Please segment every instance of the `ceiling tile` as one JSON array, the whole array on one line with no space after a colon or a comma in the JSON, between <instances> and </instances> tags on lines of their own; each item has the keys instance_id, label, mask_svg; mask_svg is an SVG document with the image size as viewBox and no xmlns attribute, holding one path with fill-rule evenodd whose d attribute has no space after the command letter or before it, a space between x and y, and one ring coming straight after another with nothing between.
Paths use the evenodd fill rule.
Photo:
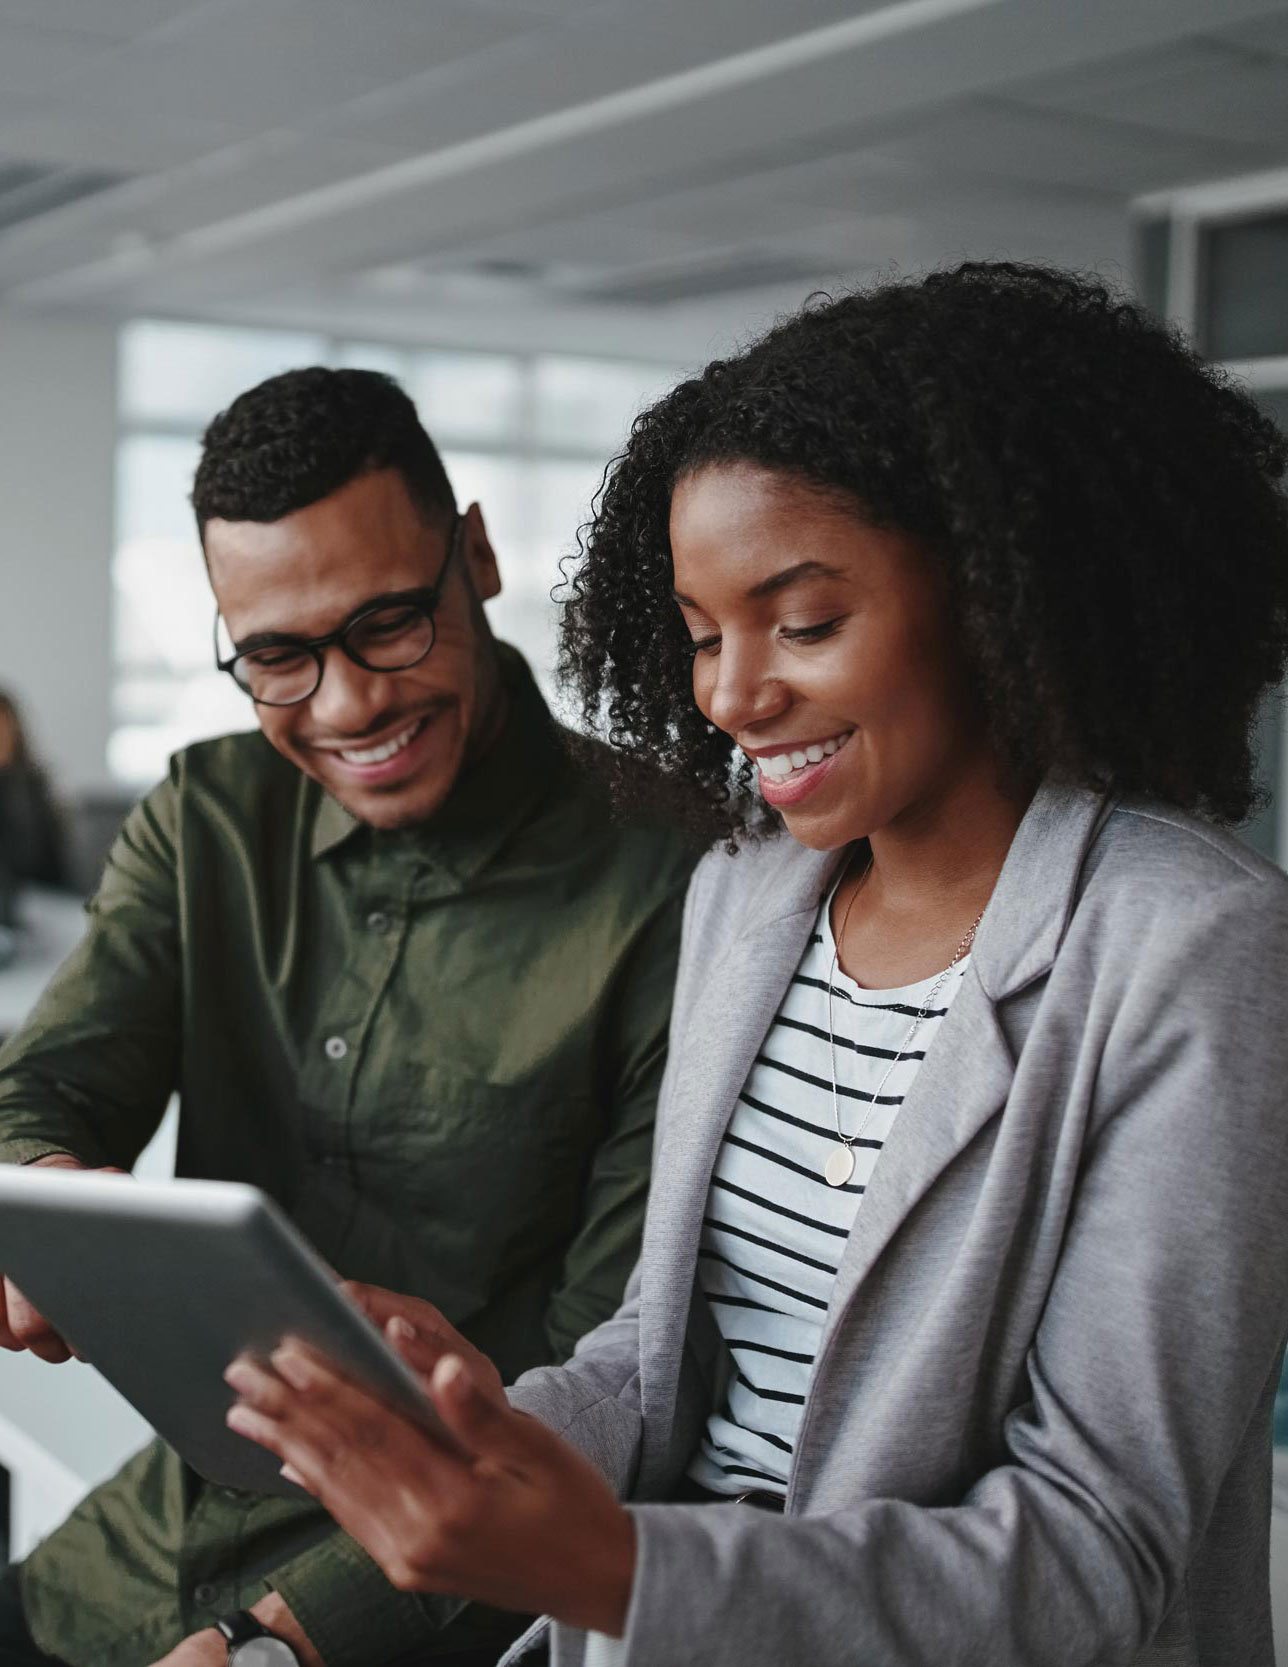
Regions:
<instances>
[{"instance_id":1,"label":"ceiling tile","mask_svg":"<svg viewBox=\"0 0 1288 1667\"><path fill-rule=\"evenodd\" d=\"M1113 120L1128 119L1133 125L1227 141L1288 147L1288 61L1214 39L1188 41L1168 50L1082 71L1075 75L1012 84L1005 89L1008 101Z\"/></svg>"},{"instance_id":2,"label":"ceiling tile","mask_svg":"<svg viewBox=\"0 0 1288 1667\"><path fill-rule=\"evenodd\" d=\"M3 0L5 21L36 25L47 30L68 31L112 39L127 39L197 8L204 0Z\"/></svg>"},{"instance_id":3,"label":"ceiling tile","mask_svg":"<svg viewBox=\"0 0 1288 1667\"><path fill-rule=\"evenodd\" d=\"M980 176L1094 190L1127 197L1177 182L1265 167L1274 159L1274 148L1167 133L1121 120L1112 121L1071 113L1035 109L1001 99L972 99L873 145L880 154L904 158L950 174Z\"/></svg>"},{"instance_id":4,"label":"ceiling tile","mask_svg":"<svg viewBox=\"0 0 1288 1667\"><path fill-rule=\"evenodd\" d=\"M475 135L648 82L874 8L879 0L700 0L648 0L647 5L617 0L574 16L563 10L545 27L521 39L498 44L459 63L425 69L416 79L383 89L324 119L333 127L412 151L429 151Z\"/></svg>"},{"instance_id":5,"label":"ceiling tile","mask_svg":"<svg viewBox=\"0 0 1288 1667\"><path fill-rule=\"evenodd\" d=\"M479 4L485 9L507 17L528 19L537 18L550 20L555 19L581 18L591 13L623 10L630 0L479 0Z\"/></svg>"},{"instance_id":6,"label":"ceiling tile","mask_svg":"<svg viewBox=\"0 0 1288 1667\"><path fill-rule=\"evenodd\" d=\"M1222 30L1220 38L1244 45L1254 50L1288 57L1288 16L1282 9L1274 14Z\"/></svg>"},{"instance_id":7,"label":"ceiling tile","mask_svg":"<svg viewBox=\"0 0 1288 1667\"><path fill-rule=\"evenodd\" d=\"M96 114L62 107L48 99L31 100L6 98L0 104L0 151L43 162L115 169L136 173L177 168L237 140L238 132L232 125L188 121L174 116L164 117L144 101L118 114Z\"/></svg>"},{"instance_id":8,"label":"ceiling tile","mask_svg":"<svg viewBox=\"0 0 1288 1667\"><path fill-rule=\"evenodd\" d=\"M450 62L516 30L517 25L456 0L438 0L430 7L409 0L270 0L225 0L149 33L94 74L60 89L81 108L116 115L144 99L163 115L236 124L250 132L296 123L429 66Z\"/></svg>"},{"instance_id":9,"label":"ceiling tile","mask_svg":"<svg viewBox=\"0 0 1288 1667\"><path fill-rule=\"evenodd\" d=\"M223 154L218 169L205 162L175 178L169 189L154 194L132 214L131 229L148 237L162 239L250 211L377 168L393 159L377 146L331 141L322 146L285 131L266 139L229 147Z\"/></svg>"},{"instance_id":10,"label":"ceiling tile","mask_svg":"<svg viewBox=\"0 0 1288 1667\"><path fill-rule=\"evenodd\" d=\"M32 94L40 92L61 77L91 68L109 59L113 49L102 39L91 34L52 31L11 21L6 17L0 21L0 94Z\"/></svg>"}]
</instances>

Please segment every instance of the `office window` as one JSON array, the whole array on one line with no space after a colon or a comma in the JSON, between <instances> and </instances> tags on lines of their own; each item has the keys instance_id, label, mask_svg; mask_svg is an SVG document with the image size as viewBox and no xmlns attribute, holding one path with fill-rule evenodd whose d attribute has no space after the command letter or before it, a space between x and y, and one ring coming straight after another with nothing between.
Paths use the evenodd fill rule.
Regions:
<instances>
[{"instance_id":1,"label":"office window","mask_svg":"<svg viewBox=\"0 0 1288 1667\"><path fill-rule=\"evenodd\" d=\"M1204 296L1202 337L1205 350L1215 360L1239 360L1288 356L1288 212L1214 225L1207 230L1203 242Z\"/></svg>"},{"instance_id":2,"label":"office window","mask_svg":"<svg viewBox=\"0 0 1288 1667\"><path fill-rule=\"evenodd\" d=\"M188 499L204 425L242 390L286 368L312 363L379 369L395 376L411 396L444 458L459 504L479 501L500 561L504 592L487 607L495 632L524 651L548 695L554 693L556 611L550 596L608 462L622 446L635 412L675 381L679 368L638 361L429 349L327 338L309 333L143 320L126 325L121 340L113 638L115 670L109 764L113 776L131 788L144 788L163 775L169 753L198 738L254 726L251 705L212 665L214 612Z\"/></svg>"}]
</instances>

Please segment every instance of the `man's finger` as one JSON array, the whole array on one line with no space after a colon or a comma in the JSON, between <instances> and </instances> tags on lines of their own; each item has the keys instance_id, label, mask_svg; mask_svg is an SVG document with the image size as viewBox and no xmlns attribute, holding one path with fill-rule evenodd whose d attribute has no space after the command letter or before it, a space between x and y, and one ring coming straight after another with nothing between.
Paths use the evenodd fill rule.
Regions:
<instances>
[{"instance_id":1,"label":"man's finger","mask_svg":"<svg viewBox=\"0 0 1288 1667\"><path fill-rule=\"evenodd\" d=\"M4 1280L7 1330L13 1342L4 1346L31 1352L49 1363L62 1363L71 1358L71 1351L56 1331L9 1280Z\"/></svg>"},{"instance_id":2,"label":"man's finger","mask_svg":"<svg viewBox=\"0 0 1288 1667\"><path fill-rule=\"evenodd\" d=\"M8 1323L8 1298L9 1282L0 1275L0 1348L13 1352L22 1347L13 1335Z\"/></svg>"}]
</instances>

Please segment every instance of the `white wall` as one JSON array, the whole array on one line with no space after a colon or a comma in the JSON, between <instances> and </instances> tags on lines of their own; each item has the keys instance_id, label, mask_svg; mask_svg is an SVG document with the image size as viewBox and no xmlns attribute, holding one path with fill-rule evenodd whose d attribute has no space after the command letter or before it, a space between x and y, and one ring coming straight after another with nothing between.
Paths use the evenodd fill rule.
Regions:
<instances>
[{"instance_id":1,"label":"white wall","mask_svg":"<svg viewBox=\"0 0 1288 1667\"><path fill-rule=\"evenodd\" d=\"M0 309L0 685L14 690L24 704L38 748L63 792L107 782L106 745L110 720L110 612L116 393L116 328L113 323Z\"/></svg>"}]
</instances>

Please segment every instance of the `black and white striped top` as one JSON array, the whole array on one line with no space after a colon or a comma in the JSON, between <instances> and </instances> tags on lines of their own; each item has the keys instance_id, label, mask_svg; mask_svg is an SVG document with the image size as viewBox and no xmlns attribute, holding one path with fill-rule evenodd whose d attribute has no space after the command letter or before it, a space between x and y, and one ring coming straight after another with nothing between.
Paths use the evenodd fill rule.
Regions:
<instances>
[{"instance_id":1,"label":"black and white striped top","mask_svg":"<svg viewBox=\"0 0 1288 1667\"><path fill-rule=\"evenodd\" d=\"M837 1087L842 1129L850 1136L862 1126L853 1178L837 1190L823 1180L823 1164L837 1141L832 1099L827 990L834 952L829 897L735 1108L716 1161L701 1240L698 1278L729 1351L728 1392L711 1417L689 1472L692 1479L711 1491L733 1494L755 1489L785 1495L794 1444L837 1266L875 1164L906 1093L970 962L965 956L946 979L911 1048L899 1059L874 1106L873 1098L939 975L900 989L867 990L838 970L832 982Z\"/></svg>"}]
</instances>

